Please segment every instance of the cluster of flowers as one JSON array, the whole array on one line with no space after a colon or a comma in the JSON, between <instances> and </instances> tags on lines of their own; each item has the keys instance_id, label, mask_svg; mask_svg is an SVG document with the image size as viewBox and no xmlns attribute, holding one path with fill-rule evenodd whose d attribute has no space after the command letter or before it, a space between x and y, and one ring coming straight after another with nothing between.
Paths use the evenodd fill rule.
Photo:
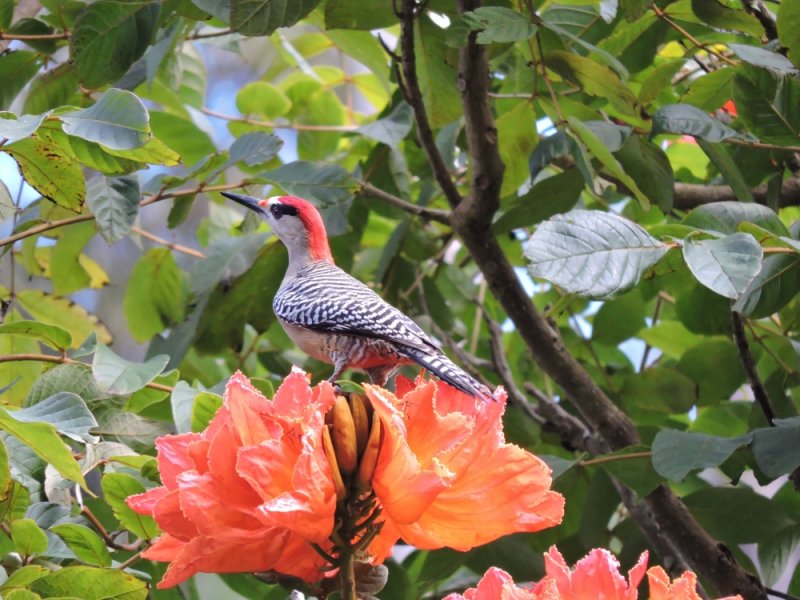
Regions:
<instances>
[{"instance_id":1,"label":"cluster of flowers","mask_svg":"<svg viewBox=\"0 0 800 600\"><path fill-rule=\"evenodd\" d=\"M501 425L506 399L501 390L495 404L471 398L440 382L398 378L396 395L377 386L365 386L366 397L343 398L325 381L312 388L306 375L295 368L269 401L240 372L232 375L225 390L223 404L204 432L161 437L156 442L162 485L128 499L129 506L138 513L154 516L163 533L141 556L170 564L158 588L171 587L199 572L274 572L314 583L332 575L343 546L365 564L381 565L399 539L420 549L451 548L464 551L512 533L538 531L561 523L565 499L551 488L551 472L543 460L505 441ZM590 598L633 599L646 567L646 554L632 570L626 583L613 556L605 550L594 550L571 571L554 547L546 555L547 577L530 588L517 587L507 573L493 567L465 596L451 595L449 600ZM673 583L658 566L648 571L652 599L692 600L696 598L694 574L688 573ZM354 517L349 526L342 530L347 515Z\"/></svg>"}]
</instances>

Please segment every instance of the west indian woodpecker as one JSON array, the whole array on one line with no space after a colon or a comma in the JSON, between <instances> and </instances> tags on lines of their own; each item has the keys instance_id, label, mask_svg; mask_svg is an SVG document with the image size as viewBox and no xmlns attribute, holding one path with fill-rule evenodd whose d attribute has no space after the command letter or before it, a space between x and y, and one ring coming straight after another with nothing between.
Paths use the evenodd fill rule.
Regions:
<instances>
[{"instance_id":1,"label":"west indian woodpecker","mask_svg":"<svg viewBox=\"0 0 800 600\"><path fill-rule=\"evenodd\" d=\"M332 257L324 224L318 210L308 201L292 196L284 196L260 199L222 191L224 196L264 216L274 232L287 247L289 259L288 268L273 302L274 311L284 329L297 346L314 358L335 365L329 380L334 383L347 368L366 371L372 383L382 386L399 365L417 363L450 385L470 395L484 399L493 399L490 390L449 360L438 345L410 318L384 300L371 289L336 266Z\"/></svg>"}]
</instances>

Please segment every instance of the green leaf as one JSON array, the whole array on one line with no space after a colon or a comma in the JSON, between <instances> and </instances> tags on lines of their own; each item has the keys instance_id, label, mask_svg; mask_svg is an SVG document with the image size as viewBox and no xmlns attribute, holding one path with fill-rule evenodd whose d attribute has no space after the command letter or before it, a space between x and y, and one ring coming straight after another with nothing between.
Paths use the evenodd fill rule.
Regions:
<instances>
[{"instance_id":1,"label":"green leaf","mask_svg":"<svg viewBox=\"0 0 800 600\"><path fill-rule=\"evenodd\" d=\"M82 364L62 364L54 367L43 374L31 388L25 400L25 406L30 406L40 402L58 393L67 392L75 394L88 403L108 397L98 390L93 380L90 368Z\"/></svg>"},{"instance_id":2,"label":"green leaf","mask_svg":"<svg viewBox=\"0 0 800 600\"><path fill-rule=\"evenodd\" d=\"M50 270L53 283L53 291L59 295L66 295L90 286L91 277L80 261L83 249L97 231L91 222L85 222L72 225L64 231L57 241L52 253Z\"/></svg>"},{"instance_id":3,"label":"green leaf","mask_svg":"<svg viewBox=\"0 0 800 600\"><path fill-rule=\"evenodd\" d=\"M79 89L78 83L74 70L74 66L69 63L63 63L50 70L40 73L32 80L23 105L23 113L40 114L60 106L68 105Z\"/></svg>"},{"instance_id":4,"label":"green leaf","mask_svg":"<svg viewBox=\"0 0 800 600\"><path fill-rule=\"evenodd\" d=\"M725 438L699 433L665 429L658 432L652 444L652 462L655 469L662 476L673 481L682 481L690 471L716 467L727 460L738 448L750 442L752 438L751 433L733 438Z\"/></svg>"},{"instance_id":5,"label":"green leaf","mask_svg":"<svg viewBox=\"0 0 800 600\"><path fill-rule=\"evenodd\" d=\"M213 288L223 276L230 277L238 276L250 267L254 259L264 245L265 237L257 234L237 237L226 237L215 240L206 251L206 258L199 261L194 265L190 272L191 290L198 295Z\"/></svg>"},{"instance_id":6,"label":"green leaf","mask_svg":"<svg viewBox=\"0 0 800 600\"><path fill-rule=\"evenodd\" d=\"M18 164L26 182L44 196L59 205L74 211L79 212L85 198L85 186L83 174L80 164L67 155L61 148L37 136L20 140L11 144L3 146L2 150L10 154Z\"/></svg>"},{"instance_id":7,"label":"green leaf","mask_svg":"<svg viewBox=\"0 0 800 600\"><path fill-rule=\"evenodd\" d=\"M757 225L778 236L788 236L789 232L783 224L776 213L767 207L758 204L730 201L726 202L717 202L703 205L691 211L681 223L695 228L727 235L735 234L739 229L740 224L749 222Z\"/></svg>"},{"instance_id":8,"label":"green leaf","mask_svg":"<svg viewBox=\"0 0 800 600\"><path fill-rule=\"evenodd\" d=\"M622 166L612 153L609 147L583 123L573 117L569 116L567 121L572 131L577 135L594 157L598 159L610 174L624 185L639 202L644 210L648 210L650 205L648 197L641 191L635 181L624 171Z\"/></svg>"},{"instance_id":9,"label":"green leaf","mask_svg":"<svg viewBox=\"0 0 800 600\"><path fill-rule=\"evenodd\" d=\"M766 142L785 145L797 145L800 141L800 83L797 78L789 77L777 78L768 71L751 67L744 70L740 69L733 81L733 98L737 107L738 119L744 123L751 132Z\"/></svg>"},{"instance_id":10,"label":"green leaf","mask_svg":"<svg viewBox=\"0 0 800 600\"><path fill-rule=\"evenodd\" d=\"M72 337L71 348L78 348L93 332L97 334L99 340L105 343L110 343L111 336L108 330L95 316L88 313L86 309L67 298L58 297L38 290L20 290L17 295L17 300L25 311L38 321L55 325L69 332Z\"/></svg>"},{"instance_id":11,"label":"green leaf","mask_svg":"<svg viewBox=\"0 0 800 600\"><path fill-rule=\"evenodd\" d=\"M201 392L195 396L191 416L191 431L198 432L205 430L214 416L222 405L222 398L218 395L207 392Z\"/></svg>"},{"instance_id":12,"label":"green leaf","mask_svg":"<svg viewBox=\"0 0 800 600\"><path fill-rule=\"evenodd\" d=\"M754 319L764 318L778 311L795 298L800 287L800 256L794 254L789 255L766 256L761 270L734 305L734 310Z\"/></svg>"},{"instance_id":13,"label":"green leaf","mask_svg":"<svg viewBox=\"0 0 800 600\"><path fill-rule=\"evenodd\" d=\"M263 309L270 305L286 269L286 254L281 244L273 243L263 247L249 269L227 285L225 289L217 288L211 295L197 326L195 347L205 352L219 352L226 348L237 347L241 344L245 324L249 323L260 332L266 331L275 319L273 311ZM260 302L253 302L253 298L259 298Z\"/></svg>"},{"instance_id":14,"label":"green leaf","mask_svg":"<svg viewBox=\"0 0 800 600\"><path fill-rule=\"evenodd\" d=\"M124 300L124 310L129 328L135 340L143 342L148 340L170 325L181 322L185 316L185 310L188 299L188 285L185 275L178 267L169 248L154 248L147 251L136 263L129 278Z\"/></svg>"},{"instance_id":15,"label":"green leaf","mask_svg":"<svg viewBox=\"0 0 800 600\"><path fill-rule=\"evenodd\" d=\"M44 553L47 549L48 545L48 541L44 531L40 528L33 519L26 518L13 521L10 526L11 531L11 535L16 551L25 559L35 555Z\"/></svg>"},{"instance_id":16,"label":"green leaf","mask_svg":"<svg viewBox=\"0 0 800 600\"><path fill-rule=\"evenodd\" d=\"M724 487L702 489L685 496L683 500L687 507L705 529L717 539L724 539L728 544L757 543L767 540L783 529L792 526L794 522L779 505L768 498L757 493L748 487L729 488Z\"/></svg>"},{"instance_id":17,"label":"green leaf","mask_svg":"<svg viewBox=\"0 0 800 600\"><path fill-rule=\"evenodd\" d=\"M760 270L763 254L762 248L754 237L747 233L736 233L719 239L701 240L690 238L683 243L683 256L690 270L699 282L718 294L736 300L743 294Z\"/></svg>"},{"instance_id":18,"label":"green leaf","mask_svg":"<svg viewBox=\"0 0 800 600\"><path fill-rule=\"evenodd\" d=\"M757 46L728 43L728 47L740 58L749 64L767 69L779 75L800 75L800 70L787 58L781 54L776 53Z\"/></svg>"},{"instance_id":19,"label":"green leaf","mask_svg":"<svg viewBox=\"0 0 800 600\"><path fill-rule=\"evenodd\" d=\"M245 85L236 93L236 104L239 111L245 115L255 115L263 117L268 120L272 120L287 114L292 109L292 102L281 89L269 83L262 81L255 81Z\"/></svg>"},{"instance_id":20,"label":"green leaf","mask_svg":"<svg viewBox=\"0 0 800 600\"><path fill-rule=\"evenodd\" d=\"M794 560L796 550L800 544L800 526L795 525L779 532L774 536L758 545L758 559L762 581L765 586L772 587L783 577L789 567L789 562Z\"/></svg>"},{"instance_id":21,"label":"green leaf","mask_svg":"<svg viewBox=\"0 0 800 600\"><path fill-rule=\"evenodd\" d=\"M411 131L413 119L413 114L408 104L401 102L386 116L370 123L360 126L357 131L361 134L393 147L397 146Z\"/></svg>"},{"instance_id":22,"label":"green leaf","mask_svg":"<svg viewBox=\"0 0 800 600\"><path fill-rule=\"evenodd\" d=\"M68 135L59 129L53 129L52 125L48 124L40 130L39 135L44 139L62 149L70 158L78 161L81 165L108 175L116 175L127 174L145 167L141 162L121 158L113 154L106 148L100 144L77 137Z\"/></svg>"},{"instance_id":23,"label":"green leaf","mask_svg":"<svg viewBox=\"0 0 800 600\"><path fill-rule=\"evenodd\" d=\"M89 433L92 428L97 428L97 422L81 397L71 392L60 391L54 395L13 413L13 417L20 421L33 423L40 422L52 424L59 433L79 442L88 443L97 443L98 439Z\"/></svg>"},{"instance_id":24,"label":"green leaf","mask_svg":"<svg viewBox=\"0 0 800 600\"><path fill-rule=\"evenodd\" d=\"M800 446L800 417L785 419L777 419L773 422L775 427L756 429L753 433L753 441L752 448L755 459L759 467L768 477L776 478L794 471L800 464L800 454L796 451Z\"/></svg>"},{"instance_id":25,"label":"green leaf","mask_svg":"<svg viewBox=\"0 0 800 600\"><path fill-rule=\"evenodd\" d=\"M0 29L6 30L10 26L13 19L14 8L17 0L0 0Z\"/></svg>"},{"instance_id":26,"label":"green leaf","mask_svg":"<svg viewBox=\"0 0 800 600\"><path fill-rule=\"evenodd\" d=\"M641 453L648 450L645 446L633 446L602 456L607 457L619 457L619 460L609 460L601 463L602 468L611 476L621 481L635 492L638 497L642 498L646 496L664 481L662 477L655 471L650 456L626 457L631 454Z\"/></svg>"},{"instance_id":27,"label":"green leaf","mask_svg":"<svg viewBox=\"0 0 800 600\"><path fill-rule=\"evenodd\" d=\"M160 9L160 3L154 2L131 0L123 2L115 0L97 0L86 7L77 18L70 36L70 55L75 67L76 76L83 85L89 88L96 88L116 80L126 73L133 63L141 57L151 42Z\"/></svg>"},{"instance_id":28,"label":"green leaf","mask_svg":"<svg viewBox=\"0 0 800 600\"><path fill-rule=\"evenodd\" d=\"M745 377L735 345L729 339L717 340L704 341L685 352L677 365L678 370L691 378L699 388L699 402L704 405L713 404L723 400L727 400L745 381ZM708 377L712 372L714 377Z\"/></svg>"},{"instance_id":29,"label":"green leaf","mask_svg":"<svg viewBox=\"0 0 800 600\"><path fill-rule=\"evenodd\" d=\"M280 150L283 146L283 140L279 137L273 134L268 134L260 132L247 133L236 139L230 148L229 153L231 163L242 162L252 167L264 164L275 158Z\"/></svg>"},{"instance_id":30,"label":"green leaf","mask_svg":"<svg viewBox=\"0 0 800 600\"><path fill-rule=\"evenodd\" d=\"M646 310L646 305L640 293L633 291L614 299L604 302L592 320L592 340L601 343L616 345L634 336L645 326Z\"/></svg>"},{"instance_id":31,"label":"green leaf","mask_svg":"<svg viewBox=\"0 0 800 600\"><path fill-rule=\"evenodd\" d=\"M107 569L85 566L68 566L52 572L46 576L38 579L29 587L35 592L46 598L55 598L59 597L78 598L82 600L145 600L148 595L148 588L147 583L129 574L118 569Z\"/></svg>"},{"instance_id":32,"label":"green leaf","mask_svg":"<svg viewBox=\"0 0 800 600\"><path fill-rule=\"evenodd\" d=\"M538 223L559 213L566 213L575 206L584 188L585 183L582 176L577 169L573 168L549 177L541 179L525 194L512 200L506 212L497 219L493 227L495 233L499 235L517 228L527 227Z\"/></svg>"},{"instance_id":33,"label":"green leaf","mask_svg":"<svg viewBox=\"0 0 800 600\"><path fill-rule=\"evenodd\" d=\"M41 59L37 53L28 51L5 52L0 57L0 110L7 110L20 92L34 75L38 72L41 65Z\"/></svg>"},{"instance_id":34,"label":"green leaf","mask_svg":"<svg viewBox=\"0 0 800 600\"><path fill-rule=\"evenodd\" d=\"M328 0L325 4L325 26L327 30L338 29L356 29L369 31L391 25L397 21L391 6L381 3L369 6L369 10L364 10L364 4L359 0Z\"/></svg>"},{"instance_id":35,"label":"green leaf","mask_svg":"<svg viewBox=\"0 0 800 600\"><path fill-rule=\"evenodd\" d=\"M22 39L23 43L42 54L53 55L57 48L56 39L46 37L54 33L53 28L42 21L34 18L29 18L25 17L18 20L7 30L7 33L21 37L26 36L31 36L27 39Z\"/></svg>"},{"instance_id":36,"label":"green leaf","mask_svg":"<svg viewBox=\"0 0 800 600\"><path fill-rule=\"evenodd\" d=\"M779 39L782 45L788 49L788 57L793 61L795 65L800 65L800 29L797 25L800 21L800 5L791 2L781 3L777 10L777 27Z\"/></svg>"},{"instance_id":37,"label":"green leaf","mask_svg":"<svg viewBox=\"0 0 800 600\"><path fill-rule=\"evenodd\" d=\"M143 363L134 363L121 358L103 344L98 343L95 353L92 368L93 374L96 381L101 389L112 394L123 395L132 393L140 389L150 382L163 371L169 360L167 355L158 355Z\"/></svg>"},{"instance_id":38,"label":"green leaf","mask_svg":"<svg viewBox=\"0 0 800 600\"><path fill-rule=\"evenodd\" d=\"M591 59L561 50L557 50L546 55L544 59L545 65L566 79L581 87L589 95L606 99L618 110L626 114L635 114L636 98L632 92L611 69Z\"/></svg>"},{"instance_id":39,"label":"green leaf","mask_svg":"<svg viewBox=\"0 0 800 600\"><path fill-rule=\"evenodd\" d=\"M159 534L159 529L152 517L138 514L128 507L125 501L129 496L145 492L145 488L133 476L121 473L106 473L102 478L101 483L104 496L108 504L112 509L116 517L124 527L140 538L148 540L152 539Z\"/></svg>"},{"instance_id":40,"label":"green leaf","mask_svg":"<svg viewBox=\"0 0 800 600\"><path fill-rule=\"evenodd\" d=\"M147 110L141 100L134 94L128 91L112 88L107 90L95 104L88 108L59 115L66 133L102 144L110 149L128 150L140 147L147 141L150 131Z\"/></svg>"},{"instance_id":41,"label":"green leaf","mask_svg":"<svg viewBox=\"0 0 800 600\"><path fill-rule=\"evenodd\" d=\"M0 324L0 334L11 334L31 336L41 341L51 347L58 350L65 350L71 346L72 342L72 338L69 332L57 326L35 321L18 321Z\"/></svg>"},{"instance_id":42,"label":"green leaf","mask_svg":"<svg viewBox=\"0 0 800 600\"><path fill-rule=\"evenodd\" d=\"M138 213L140 197L138 179L134 176L121 176L116 178L102 177L96 177L89 181L87 189L87 203L89 208L95 216L95 220L100 233L109 244L125 237L129 234Z\"/></svg>"},{"instance_id":43,"label":"green leaf","mask_svg":"<svg viewBox=\"0 0 800 600\"><path fill-rule=\"evenodd\" d=\"M660 147L648 140L638 135L631 135L614 155L624 170L633 180L644 195L666 212L672 209L674 181L674 174L668 158Z\"/></svg>"},{"instance_id":44,"label":"green leaf","mask_svg":"<svg viewBox=\"0 0 800 600\"><path fill-rule=\"evenodd\" d=\"M533 106L530 102L524 101L518 103L510 110L499 116L496 121L499 153L506 167L500 193L502 197L512 194L529 179L529 172L526 163L518 159L531 153L538 140L538 135L536 129L536 116Z\"/></svg>"},{"instance_id":45,"label":"green leaf","mask_svg":"<svg viewBox=\"0 0 800 600\"><path fill-rule=\"evenodd\" d=\"M479 31L476 40L478 44L509 43L530 38L536 34L537 28L526 16L509 8L501 7L480 7L474 10L462 13L461 17L472 31Z\"/></svg>"},{"instance_id":46,"label":"green leaf","mask_svg":"<svg viewBox=\"0 0 800 600\"><path fill-rule=\"evenodd\" d=\"M681 98L684 103L692 105L703 111L711 112L720 108L732 97L732 81L736 73L735 69L726 68L716 70L699 77L690 83L688 90Z\"/></svg>"},{"instance_id":47,"label":"green leaf","mask_svg":"<svg viewBox=\"0 0 800 600\"><path fill-rule=\"evenodd\" d=\"M185 165L190 166L216 153L216 148L207 133L199 129L195 124L188 120L175 115L153 110L150 114L150 122L154 136L162 142L170 149L178 154Z\"/></svg>"},{"instance_id":48,"label":"green leaf","mask_svg":"<svg viewBox=\"0 0 800 600\"><path fill-rule=\"evenodd\" d=\"M697 139L698 144L706 154L731 188L739 201L744 202L753 202L753 197L751 191L738 167L728 151L722 144L713 144L702 139Z\"/></svg>"},{"instance_id":49,"label":"green leaf","mask_svg":"<svg viewBox=\"0 0 800 600\"><path fill-rule=\"evenodd\" d=\"M54 533L64 540L69 547L82 562L91 565L103 567L111 566L111 556L103 540L92 530L84 526L72 523L63 523L50 528Z\"/></svg>"},{"instance_id":50,"label":"green leaf","mask_svg":"<svg viewBox=\"0 0 800 600\"><path fill-rule=\"evenodd\" d=\"M741 10L733 9L716 0L691 0L692 10L697 17L709 25L716 28L739 31L746 33L754 37L759 38L764 35L764 29L755 17Z\"/></svg>"},{"instance_id":51,"label":"green leaf","mask_svg":"<svg viewBox=\"0 0 800 600\"><path fill-rule=\"evenodd\" d=\"M48 423L38 422L26 422L17 419L14 411L10 411L0 408L0 428L12 435L31 448L40 458L54 467L65 478L78 483L85 487L85 483L78 464L72 454L71 450L59 437L54 426Z\"/></svg>"},{"instance_id":52,"label":"green leaf","mask_svg":"<svg viewBox=\"0 0 800 600\"><path fill-rule=\"evenodd\" d=\"M46 115L21 115L18 117L11 112L0 113L0 137L4 137L9 141L13 141L27 137L33 134L40 126L44 120Z\"/></svg>"},{"instance_id":53,"label":"green leaf","mask_svg":"<svg viewBox=\"0 0 800 600\"><path fill-rule=\"evenodd\" d=\"M533 276L546 279L568 292L597 298L608 297L622 292L636 284L644 272L664 255L668 248L635 223L612 214L599 211L576 210L564 215L557 215L539 225L525 246L525 255L530 260L529 269Z\"/></svg>"},{"instance_id":54,"label":"green leaf","mask_svg":"<svg viewBox=\"0 0 800 600\"><path fill-rule=\"evenodd\" d=\"M687 104L672 104L660 107L653 116L653 121L651 135L655 136L661 133L686 134L701 138L710 142L719 142L740 135L734 130L695 107Z\"/></svg>"},{"instance_id":55,"label":"green leaf","mask_svg":"<svg viewBox=\"0 0 800 600\"><path fill-rule=\"evenodd\" d=\"M425 104L432 127L437 129L459 118L462 112L459 94L452 82L456 80L456 72L453 58L447 56L454 50L446 45L444 32L424 16L416 21L417 27L415 38L415 53L417 73Z\"/></svg>"},{"instance_id":56,"label":"green leaf","mask_svg":"<svg viewBox=\"0 0 800 600\"><path fill-rule=\"evenodd\" d=\"M279 186L287 193L309 200L318 202L322 208L351 199L359 185L346 170L337 165L306 161L295 161L263 174L265 178Z\"/></svg>"},{"instance_id":57,"label":"green leaf","mask_svg":"<svg viewBox=\"0 0 800 600\"><path fill-rule=\"evenodd\" d=\"M319 0L231 0L230 17L231 28L245 36L258 36L269 35L279 28L291 26L307 15L319 4Z\"/></svg>"}]
</instances>

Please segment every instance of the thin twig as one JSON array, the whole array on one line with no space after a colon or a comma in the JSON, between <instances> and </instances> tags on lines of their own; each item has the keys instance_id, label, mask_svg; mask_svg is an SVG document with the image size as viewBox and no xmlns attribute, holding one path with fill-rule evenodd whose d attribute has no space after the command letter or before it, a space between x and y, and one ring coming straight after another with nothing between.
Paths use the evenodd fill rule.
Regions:
<instances>
[{"instance_id":1,"label":"thin twig","mask_svg":"<svg viewBox=\"0 0 800 600\"><path fill-rule=\"evenodd\" d=\"M0 32L0 40L15 40L24 41L47 40L51 40L68 39L71 35L67 32L47 34L15 34L3 32Z\"/></svg>"},{"instance_id":2,"label":"thin twig","mask_svg":"<svg viewBox=\"0 0 800 600\"><path fill-rule=\"evenodd\" d=\"M65 356L61 356L31 353L20 353L22 354L0 355L0 363L11 362L43 362L61 364L75 364L83 366L91 369L91 365L70 358ZM153 389L170 393L173 391L173 387L167 385L151 382L143 386Z\"/></svg>"},{"instance_id":3,"label":"thin twig","mask_svg":"<svg viewBox=\"0 0 800 600\"><path fill-rule=\"evenodd\" d=\"M363 195L377 199L407 212L427 219L445 224L450 224L450 211L425 207L407 201L382 190L367 182L362 182L360 191Z\"/></svg>"},{"instance_id":4,"label":"thin twig","mask_svg":"<svg viewBox=\"0 0 800 600\"><path fill-rule=\"evenodd\" d=\"M131 544L122 544L116 541L113 535L111 535L100 521L87 506L81 506L81 512L86 519L92 524L102 538L106 545L117 550L130 551L136 551L142 544L144 540L140 539Z\"/></svg>"},{"instance_id":5,"label":"thin twig","mask_svg":"<svg viewBox=\"0 0 800 600\"><path fill-rule=\"evenodd\" d=\"M716 56L721 60L732 66L737 66L737 63L726 56L714 50L709 48L704 44L698 40L682 27L672 20L669 15L654 4L650 7L659 19L661 19L691 42L696 47Z\"/></svg>"},{"instance_id":6,"label":"thin twig","mask_svg":"<svg viewBox=\"0 0 800 600\"><path fill-rule=\"evenodd\" d=\"M400 88L413 111L417 127L417 134L421 145L430 163L434 175L451 207L457 206L461 201L461 196L451 176L448 168L436 144L419 84L416 67L415 38L414 28L420 5L414 0L403 0L400 12L401 24L400 46L402 54L401 58L402 82Z\"/></svg>"},{"instance_id":7,"label":"thin twig","mask_svg":"<svg viewBox=\"0 0 800 600\"><path fill-rule=\"evenodd\" d=\"M50 222L35 226L13 235L0 239L0 247L8 245L20 240L51 230L77 223L94 220L95 216L91 214L87 214L56 221ZM242 182L233 184L223 184L212 186L199 185L193 188L181 190L177 190L173 192L159 192L144 199L140 202L140 208L162 200L183 196L191 195L202 192L210 192L237 189L243 187L247 183Z\"/></svg>"},{"instance_id":8,"label":"thin twig","mask_svg":"<svg viewBox=\"0 0 800 600\"><path fill-rule=\"evenodd\" d=\"M776 413L758 373L756 366L747 341L744 329L744 320L741 314L735 311L731 311L731 318L733 337L736 344L740 359L742 365L753 393L756 401L759 405L767 421L771 426L775 426L773 422L776 417Z\"/></svg>"},{"instance_id":9,"label":"thin twig","mask_svg":"<svg viewBox=\"0 0 800 600\"><path fill-rule=\"evenodd\" d=\"M227 29L223 30L205 33L201 32L196 32L192 34L185 39L189 40L194 40L211 38L224 36L234 33L232 29Z\"/></svg>"},{"instance_id":10,"label":"thin twig","mask_svg":"<svg viewBox=\"0 0 800 600\"><path fill-rule=\"evenodd\" d=\"M228 121L244 123L250 125L276 129L289 129L299 131L324 132L353 132L359 128L355 125L323 125L288 123L281 123L273 121L263 121L251 119L247 117L243 117L221 113L203 106L202 112L210 116Z\"/></svg>"},{"instance_id":11,"label":"thin twig","mask_svg":"<svg viewBox=\"0 0 800 600\"><path fill-rule=\"evenodd\" d=\"M584 467L611 462L642 458L646 458L651 457L653 453L650 451L644 451L640 452L634 452L626 454L622 454L606 456L602 456L578 462L579 465Z\"/></svg>"},{"instance_id":12,"label":"thin twig","mask_svg":"<svg viewBox=\"0 0 800 600\"><path fill-rule=\"evenodd\" d=\"M135 554L123 562L118 565L117 569L124 570L136 562L141 559L141 555L143 551L140 551Z\"/></svg>"},{"instance_id":13,"label":"thin twig","mask_svg":"<svg viewBox=\"0 0 800 600\"><path fill-rule=\"evenodd\" d=\"M143 237L177 252L180 252L201 259L205 258L205 255L201 252L197 250L169 241L136 226L132 226L131 231Z\"/></svg>"}]
</instances>

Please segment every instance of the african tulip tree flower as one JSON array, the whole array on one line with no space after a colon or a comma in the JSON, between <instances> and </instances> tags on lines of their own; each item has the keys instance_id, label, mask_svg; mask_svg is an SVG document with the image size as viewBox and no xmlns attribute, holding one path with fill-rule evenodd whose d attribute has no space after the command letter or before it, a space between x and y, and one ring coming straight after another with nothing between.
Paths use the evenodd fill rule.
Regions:
<instances>
[{"instance_id":1,"label":"african tulip tree flower","mask_svg":"<svg viewBox=\"0 0 800 600\"><path fill-rule=\"evenodd\" d=\"M204 432L161 437L156 443L163 486L127 499L134 511L153 515L163 532L142 557L171 563L159 587L170 587L198 572L272 571L316 583L338 568L344 573L346 559L379 565L399 538L425 549L448 547L465 550L514 532L535 531L558 524L563 514L563 497L550 490L550 469L537 457L504 441L501 422L505 397L501 392L499 402L480 401L439 382L399 380L400 398L379 387L366 386L367 396L335 397L332 386L324 381L312 389L304 372L295 369L285 380L269 402L239 372L230 378L223 397L223 404Z\"/></svg>"},{"instance_id":2,"label":"african tulip tree flower","mask_svg":"<svg viewBox=\"0 0 800 600\"><path fill-rule=\"evenodd\" d=\"M463 594L450 594L444 600L638 600L638 586L644 577L648 559L648 551L643 552L637 562L631 569L626 580L619 571L620 565L612 553L604 549L594 549L576 563L575 568L571 570L556 547L552 546L545 554L545 575L538 583L517 587L509 574L499 568L491 567L480 580L476 588L470 588ZM655 566L647 571L651 600L701 600L696 590L696 575L688 571L672 582L661 567ZM719 600L743 600L738 595Z\"/></svg>"}]
</instances>

